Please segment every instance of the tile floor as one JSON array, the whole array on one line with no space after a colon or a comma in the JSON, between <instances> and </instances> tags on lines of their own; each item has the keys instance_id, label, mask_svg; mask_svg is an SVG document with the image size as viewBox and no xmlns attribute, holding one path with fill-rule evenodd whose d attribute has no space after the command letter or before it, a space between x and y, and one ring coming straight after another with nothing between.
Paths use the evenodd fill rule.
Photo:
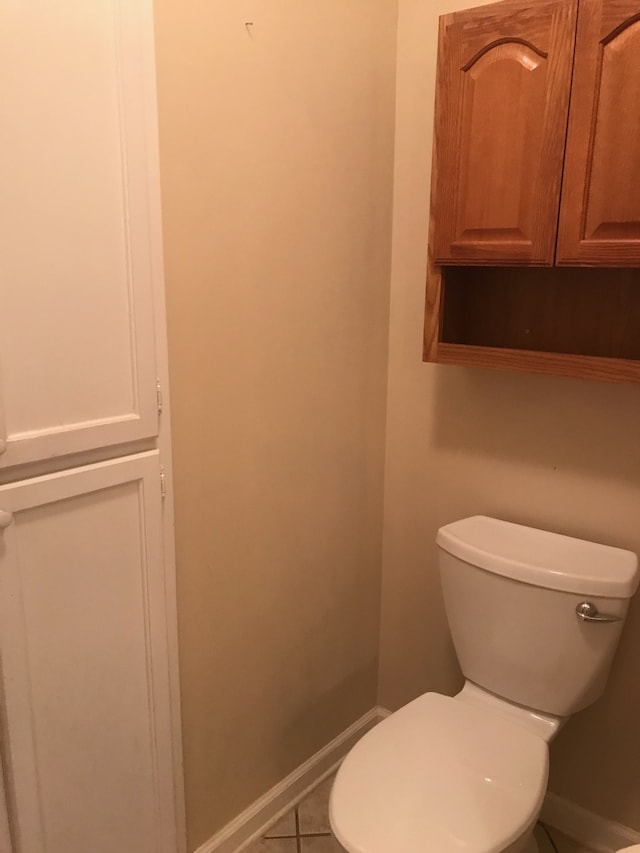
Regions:
<instances>
[{"instance_id":1,"label":"tile floor","mask_svg":"<svg viewBox=\"0 0 640 853\"><path fill-rule=\"evenodd\" d=\"M333 777L329 777L301 801L298 806L290 811L268 830L264 837L246 847L242 853L342 853L342 849L331 833L328 815L328 803ZM578 845L554 829L548 829L539 824L536 832L540 853L592 853L585 848Z\"/></svg>"}]
</instances>

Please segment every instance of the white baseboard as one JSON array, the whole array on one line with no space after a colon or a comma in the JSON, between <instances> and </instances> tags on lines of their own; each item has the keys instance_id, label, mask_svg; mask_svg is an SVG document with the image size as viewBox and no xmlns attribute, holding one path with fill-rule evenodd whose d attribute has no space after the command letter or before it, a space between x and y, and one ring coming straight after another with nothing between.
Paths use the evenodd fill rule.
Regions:
<instances>
[{"instance_id":1,"label":"white baseboard","mask_svg":"<svg viewBox=\"0 0 640 853\"><path fill-rule=\"evenodd\" d=\"M266 830L336 768L356 742L369 730L390 713L384 709L375 707L264 795L197 849L196 853L238 853L254 840L264 834Z\"/></svg>"},{"instance_id":2,"label":"white baseboard","mask_svg":"<svg viewBox=\"0 0 640 853\"><path fill-rule=\"evenodd\" d=\"M640 844L640 832L595 814L577 805L550 792L546 796L541 815L541 821L557 829L576 841L599 853L613 853L631 845Z\"/></svg>"},{"instance_id":3,"label":"white baseboard","mask_svg":"<svg viewBox=\"0 0 640 853\"><path fill-rule=\"evenodd\" d=\"M347 753L366 732L393 712L378 706L370 711L269 791L201 846L194 853L238 853L260 836L284 814L301 800L312 789L335 770ZM640 844L640 832L595 814L550 792L546 796L541 815L541 820L597 853L615 853L631 845Z\"/></svg>"}]
</instances>

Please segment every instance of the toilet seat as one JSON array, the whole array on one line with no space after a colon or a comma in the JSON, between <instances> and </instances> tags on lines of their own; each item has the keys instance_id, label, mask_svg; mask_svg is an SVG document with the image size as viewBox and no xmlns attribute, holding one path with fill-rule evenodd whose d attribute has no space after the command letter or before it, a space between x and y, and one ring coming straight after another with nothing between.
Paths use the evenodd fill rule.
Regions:
<instances>
[{"instance_id":1,"label":"toilet seat","mask_svg":"<svg viewBox=\"0 0 640 853\"><path fill-rule=\"evenodd\" d=\"M430 692L413 701L365 735L347 756L336 777L330 800L330 819L335 836L348 853L501 853L533 825L541 807L548 777L548 748L543 740L525 729L480 707Z\"/></svg>"}]
</instances>

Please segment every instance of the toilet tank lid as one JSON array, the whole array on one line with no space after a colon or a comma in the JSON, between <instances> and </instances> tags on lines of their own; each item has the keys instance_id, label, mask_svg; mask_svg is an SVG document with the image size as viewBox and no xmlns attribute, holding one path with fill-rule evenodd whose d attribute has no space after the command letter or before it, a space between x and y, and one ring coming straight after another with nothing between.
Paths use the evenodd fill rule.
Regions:
<instances>
[{"instance_id":1,"label":"toilet tank lid","mask_svg":"<svg viewBox=\"0 0 640 853\"><path fill-rule=\"evenodd\" d=\"M443 526L438 532L436 542L439 547L453 556L482 569L522 582L541 587L580 594L614 598L630 598L638 587L638 556L633 552L483 516L474 516Z\"/></svg>"}]
</instances>

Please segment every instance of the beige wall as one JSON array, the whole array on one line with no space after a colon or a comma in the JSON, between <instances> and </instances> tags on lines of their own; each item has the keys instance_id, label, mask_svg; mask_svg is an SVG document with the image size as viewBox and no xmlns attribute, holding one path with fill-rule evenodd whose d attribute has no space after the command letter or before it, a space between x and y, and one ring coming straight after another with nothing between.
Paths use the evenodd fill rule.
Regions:
<instances>
[{"instance_id":1,"label":"beige wall","mask_svg":"<svg viewBox=\"0 0 640 853\"><path fill-rule=\"evenodd\" d=\"M375 703L376 689L393 130L395 0L333 0L328 3L155 0L175 459L181 661L189 846L191 850ZM400 0L395 186L380 686L381 703L396 707L427 688L453 693L461 684L440 598L433 539L440 523L480 511L640 550L640 398L637 389L423 365L421 347L437 14L469 5L468 0ZM635 602L606 698L571 721L553 749L552 789L602 814L640 828L640 687L637 676L640 604Z\"/></svg>"},{"instance_id":2,"label":"beige wall","mask_svg":"<svg viewBox=\"0 0 640 853\"><path fill-rule=\"evenodd\" d=\"M175 466L179 617L188 834L190 851L375 704L378 662L383 465L392 195L396 0L271 0L156 0L157 56Z\"/></svg>"},{"instance_id":3,"label":"beige wall","mask_svg":"<svg viewBox=\"0 0 640 853\"><path fill-rule=\"evenodd\" d=\"M483 513L640 550L640 393L637 388L425 365L421 363L421 345L434 87L437 15L473 4L451 0L401 0L398 44L395 203L392 284L380 691L381 702L394 708L428 688L452 693L461 685L441 603L433 538L439 524L473 513ZM572 719L552 749L552 790L596 812L640 829L640 681L638 677L640 638L640 600L634 601L607 695L593 707Z\"/></svg>"}]
</instances>

